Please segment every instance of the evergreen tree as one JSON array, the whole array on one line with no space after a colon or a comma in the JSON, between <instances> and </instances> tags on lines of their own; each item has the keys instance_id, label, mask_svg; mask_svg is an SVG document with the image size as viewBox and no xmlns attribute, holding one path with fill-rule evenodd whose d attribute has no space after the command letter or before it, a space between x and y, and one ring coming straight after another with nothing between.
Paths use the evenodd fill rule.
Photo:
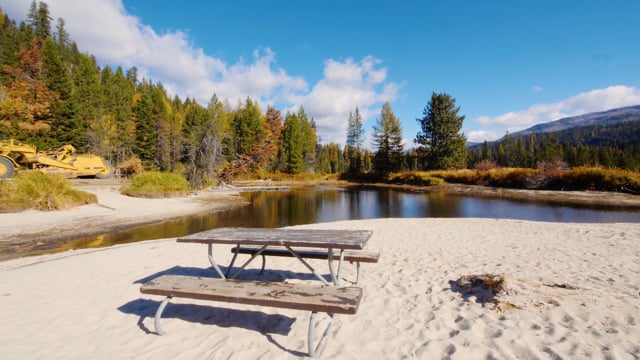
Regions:
<instances>
[{"instance_id":1,"label":"evergreen tree","mask_svg":"<svg viewBox=\"0 0 640 360\"><path fill-rule=\"evenodd\" d=\"M393 112L389 103L387 101L383 106L381 114L373 128L373 141L376 151L374 158L374 169L378 172L385 173L398 171L402 169L404 161L404 150L402 142L402 130L400 122Z\"/></svg>"},{"instance_id":2,"label":"evergreen tree","mask_svg":"<svg viewBox=\"0 0 640 360\"><path fill-rule=\"evenodd\" d=\"M301 106L298 113L298 117L300 121L301 128L302 146L302 155L304 163L308 168L313 168L315 161L316 139L315 123L313 119L309 119L303 107Z\"/></svg>"},{"instance_id":3,"label":"evergreen tree","mask_svg":"<svg viewBox=\"0 0 640 360\"><path fill-rule=\"evenodd\" d=\"M36 2L35 0L31 3L29 12L27 17L37 39L42 43L46 38L50 36L51 24L52 19L49 12L48 4L44 2L39 2L36 6Z\"/></svg>"},{"instance_id":4,"label":"evergreen tree","mask_svg":"<svg viewBox=\"0 0 640 360\"><path fill-rule=\"evenodd\" d=\"M65 27L65 22L63 18L58 18L56 26L55 38L54 38L56 46L61 58L67 65L72 63L77 60L77 49L74 50L73 46L74 44L70 39L70 37Z\"/></svg>"},{"instance_id":5,"label":"evergreen tree","mask_svg":"<svg viewBox=\"0 0 640 360\"><path fill-rule=\"evenodd\" d=\"M460 133L463 123L465 117L458 115L460 108L455 106L455 100L450 95L443 93L437 95L434 91L428 104L423 111L423 118L416 119L421 126L421 130L414 141L422 146L420 150L424 153L425 168L430 169L457 169L466 167L466 137Z\"/></svg>"},{"instance_id":6,"label":"evergreen tree","mask_svg":"<svg viewBox=\"0 0 640 360\"><path fill-rule=\"evenodd\" d=\"M129 80L127 80L121 67L117 68L115 73L111 72L110 68L106 67L103 71L103 85L105 108L108 112L105 119L110 125L109 142L108 146L109 158L115 158L116 163L123 161L130 157L133 153L133 148L135 136L135 124L133 121L131 105L135 89Z\"/></svg>"},{"instance_id":7,"label":"evergreen tree","mask_svg":"<svg viewBox=\"0 0 640 360\"><path fill-rule=\"evenodd\" d=\"M185 106L178 96L174 96L173 100L169 103L168 118L167 117L168 125L159 132L159 152L158 156L161 168L165 168L173 171L180 165L184 155L183 147L185 140L183 134L183 129L185 117Z\"/></svg>"},{"instance_id":8,"label":"evergreen tree","mask_svg":"<svg viewBox=\"0 0 640 360\"><path fill-rule=\"evenodd\" d=\"M102 128L101 119L98 115L102 113L102 91L98 74L98 69L94 60L88 54L81 54L78 58L78 64L75 69L73 77L74 90L72 93L72 100L76 107L75 116L76 120L85 133L85 137L86 149L78 145L78 149L83 151L87 150L100 155L107 155L103 150L104 141L106 138L105 129Z\"/></svg>"},{"instance_id":9,"label":"evergreen tree","mask_svg":"<svg viewBox=\"0 0 640 360\"><path fill-rule=\"evenodd\" d=\"M294 174L301 173L304 169L304 144L302 124L297 114L286 113L284 124L283 139L283 170L288 173Z\"/></svg>"},{"instance_id":10,"label":"evergreen tree","mask_svg":"<svg viewBox=\"0 0 640 360\"><path fill-rule=\"evenodd\" d=\"M353 173L361 172L362 168L361 157L361 148L364 141L364 129L362 119L358 108L357 106L354 113L350 112L347 127L347 139L346 143L348 148L348 155L350 160L349 171Z\"/></svg>"},{"instance_id":11,"label":"evergreen tree","mask_svg":"<svg viewBox=\"0 0 640 360\"><path fill-rule=\"evenodd\" d=\"M263 117L258 103L247 97L244 107L239 107L236 111L232 122L235 151L235 155L242 155L247 154L253 149L255 145L263 139Z\"/></svg>"},{"instance_id":12,"label":"evergreen tree","mask_svg":"<svg viewBox=\"0 0 640 360\"><path fill-rule=\"evenodd\" d=\"M12 76L2 68L8 66L11 68L19 68L19 59L18 54L19 50L18 33L15 22L10 19L7 15L2 14L2 10L0 8L0 20L3 24L0 24L0 65L0 84L5 84Z\"/></svg>"},{"instance_id":13,"label":"evergreen tree","mask_svg":"<svg viewBox=\"0 0 640 360\"><path fill-rule=\"evenodd\" d=\"M154 163L156 153L157 137L156 125L160 122L155 113L159 110L154 108L153 86L144 80L138 88L133 100L132 114L135 124L135 141L134 152L144 164L148 166Z\"/></svg>"},{"instance_id":14,"label":"evergreen tree","mask_svg":"<svg viewBox=\"0 0 640 360\"><path fill-rule=\"evenodd\" d=\"M58 146L64 144L71 144L81 150L86 149L87 145L85 129L76 116L77 107L72 98L73 81L62 60L58 48L51 38L47 37L44 41L42 48L42 76L43 80L50 90L56 94L56 98L52 103L52 120L51 124L52 130L51 146Z\"/></svg>"},{"instance_id":15,"label":"evergreen tree","mask_svg":"<svg viewBox=\"0 0 640 360\"><path fill-rule=\"evenodd\" d=\"M215 168L218 164L221 147L214 120L211 113L206 109L194 102L190 102L186 107L184 127L184 132L186 160L186 168L187 178L193 188L200 188L207 184L213 175ZM215 104L209 104L210 108L215 106Z\"/></svg>"},{"instance_id":16,"label":"evergreen tree","mask_svg":"<svg viewBox=\"0 0 640 360\"><path fill-rule=\"evenodd\" d=\"M342 152L338 144L332 142L329 144L325 144L320 147L316 169L316 171L326 174L334 174L344 172L346 167L342 158Z\"/></svg>"}]
</instances>

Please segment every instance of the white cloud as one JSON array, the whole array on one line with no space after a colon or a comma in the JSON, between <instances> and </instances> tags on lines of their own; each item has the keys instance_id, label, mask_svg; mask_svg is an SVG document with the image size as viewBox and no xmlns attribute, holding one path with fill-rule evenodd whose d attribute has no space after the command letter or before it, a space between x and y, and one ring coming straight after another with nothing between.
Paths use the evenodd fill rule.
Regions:
<instances>
[{"instance_id":1,"label":"white cloud","mask_svg":"<svg viewBox=\"0 0 640 360\"><path fill-rule=\"evenodd\" d=\"M504 135L506 131L515 132L532 126L536 124L548 122L569 116L579 115L594 112L603 111L614 108L640 104L640 89L634 87L619 85L582 93L561 101L554 103L534 105L525 110L503 114L495 117L481 116L472 121L479 124L482 129L481 131L470 131L468 135L469 141L480 142L486 140L493 141Z\"/></svg>"},{"instance_id":2,"label":"white cloud","mask_svg":"<svg viewBox=\"0 0 640 360\"><path fill-rule=\"evenodd\" d=\"M531 89L535 92L541 92L543 89L543 87L537 85L535 86Z\"/></svg>"},{"instance_id":3,"label":"white cloud","mask_svg":"<svg viewBox=\"0 0 640 360\"><path fill-rule=\"evenodd\" d=\"M203 49L194 46L184 31L174 30L161 33L126 12L121 0L96 0L86 1L46 0L52 17L65 19L67 30L80 49L94 55L100 64L121 66L126 69L136 66L140 78L146 77L156 82L160 81L171 94L193 98L205 105L214 93L233 104L248 97L258 101L261 105L278 104L296 112L301 104L318 125L318 132L324 142L344 142L348 114L358 106L364 121L377 114L384 101L394 101L400 86L394 83L386 83L387 69L380 66L382 61L370 56L358 61L351 59L340 61L330 59L325 62L324 77L309 90L305 78L290 75L283 69L274 67L276 53L268 48L254 51L249 63L241 59L232 64L206 54ZM23 21L32 0L0 0L0 6L16 20Z\"/></svg>"},{"instance_id":4,"label":"white cloud","mask_svg":"<svg viewBox=\"0 0 640 360\"><path fill-rule=\"evenodd\" d=\"M332 59L325 61L324 77L314 86L310 92L298 97L294 109L299 105L303 105L307 113L314 117L318 130L323 142L335 142L344 144L346 136L346 130L349 113L354 111L357 106L364 122L373 120L377 116L385 101L392 101L396 98L400 85L393 83L385 83L386 75L386 68L379 68L380 61L372 57L367 57L358 62L350 59L341 62Z\"/></svg>"}]
</instances>

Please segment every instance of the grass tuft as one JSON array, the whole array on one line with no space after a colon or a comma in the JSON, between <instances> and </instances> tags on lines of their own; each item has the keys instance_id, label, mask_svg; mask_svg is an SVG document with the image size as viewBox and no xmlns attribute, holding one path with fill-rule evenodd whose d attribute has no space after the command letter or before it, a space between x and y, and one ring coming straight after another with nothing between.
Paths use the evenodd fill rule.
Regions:
<instances>
[{"instance_id":1,"label":"grass tuft","mask_svg":"<svg viewBox=\"0 0 640 360\"><path fill-rule=\"evenodd\" d=\"M12 179L0 181L0 212L17 212L30 209L45 211L67 209L82 205L93 203L97 203L97 195L74 189L66 178L60 175L50 175L35 171L22 171Z\"/></svg>"},{"instance_id":2,"label":"grass tuft","mask_svg":"<svg viewBox=\"0 0 640 360\"><path fill-rule=\"evenodd\" d=\"M501 168L428 171L410 171L390 174L387 179L388 183L425 186L434 185L440 185L444 182L451 183L520 189L574 190L589 190L622 192L634 194L640 194L640 173L632 171L618 169L583 167L568 169L560 164L542 164L538 169L522 168Z\"/></svg>"},{"instance_id":3,"label":"grass tuft","mask_svg":"<svg viewBox=\"0 0 640 360\"><path fill-rule=\"evenodd\" d=\"M187 195L190 190L189 184L185 177L177 173L159 172L152 171L134 175L131 180L131 183L121 189L121 193L129 196L151 198L174 197Z\"/></svg>"}]
</instances>

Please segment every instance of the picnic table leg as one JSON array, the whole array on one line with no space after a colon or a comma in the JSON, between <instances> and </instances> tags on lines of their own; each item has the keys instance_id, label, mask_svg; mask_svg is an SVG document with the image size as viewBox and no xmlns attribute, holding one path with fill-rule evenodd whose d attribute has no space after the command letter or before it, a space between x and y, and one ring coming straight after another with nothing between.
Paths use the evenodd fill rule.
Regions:
<instances>
[{"instance_id":1,"label":"picnic table leg","mask_svg":"<svg viewBox=\"0 0 640 360\"><path fill-rule=\"evenodd\" d=\"M310 357L314 358L321 354L321 353L324 348L325 343L323 340L326 338L330 331L335 314L329 313L328 314L330 318L329 323L326 328L316 346L315 343L315 328L316 324L317 312L311 312L309 327L308 336L308 351Z\"/></svg>"},{"instance_id":2,"label":"picnic table leg","mask_svg":"<svg viewBox=\"0 0 640 360\"><path fill-rule=\"evenodd\" d=\"M329 268L333 284L335 285L339 285L340 283L341 272L342 266L344 259L344 249L341 249L339 258L338 269L337 274L334 270L333 263L333 249L329 247L328 252L328 260Z\"/></svg>"},{"instance_id":3,"label":"picnic table leg","mask_svg":"<svg viewBox=\"0 0 640 360\"><path fill-rule=\"evenodd\" d=\"M312 273L314 275L326 285L330 285L329 284L322 276L317 273L313 267L298 254L289 246L286 246L290 253L306 266ZM333 279L333 271L331 271L332 277L332 281Z\"/></svg>"},{"instance_id":4,"label":"picnic table leg","mask_svg":"<svg viewBox=\"0 0 640 360\"><path fill-rule=\"evenodd\" d=\"M156 312L154 321L156 332L159 335L164 335L165 333L162 329L160 325L160 321L162 314L171 298L170 296L167 296L161 303Z\"/></svg>"},{"instance_id":5,"label":"picnic table leg","mask_svg":"<svg viewBox=\"0 0 640 360\"><path fill-rule=\"evenodd\" d=\"M230 263L228 266L226 273L226 277L228 277L233 266L239 253L240 245L239 243L238 243L235 248L234 254Z\"/></svg>"},{"instance_id":6,"label":"picnic table leg","mask_svg":"<svg viewBox=\"0 0 640 360\"><path fill-rule=\"evenodd\" d=\"M218 274L222 279L226 279L226 277L224 273L221 270L213 258L212 249L213 248L212 244L208 244L208 257L210 262L212 266Z\"/></svg>"},{"instance_id":7,"label":"picnic table leg","mask_svg":"<svg viewBox=\"0 0 640 360\"><path fill-rule=\"evenodd\" d=\"M256 252L252 255L250 259L245 262L229 279L233 279L251 262L265 250L268 246L269 245L264 245ZM263 266L262 270L264 270L264 256L263 259Z\"/></svg>"}]
</instances>

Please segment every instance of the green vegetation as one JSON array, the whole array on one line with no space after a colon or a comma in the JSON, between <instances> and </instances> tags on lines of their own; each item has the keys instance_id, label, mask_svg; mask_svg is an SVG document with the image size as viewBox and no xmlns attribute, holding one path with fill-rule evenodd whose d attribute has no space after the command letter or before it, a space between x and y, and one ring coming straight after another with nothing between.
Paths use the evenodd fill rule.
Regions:
<instances>
[{"instance_id":1,"label":"green vegetation","mask_svg":"<svg viewBox=\"0 0 640 360\"><path fill-rule=\"evenodd\" d=\"M126 195L137 197L157 198L162 197L182 196L188 194L190 190L189 184L185 178L179 174L164 172L157 172L146 172L141 174L137 174L132 177L130 184L122 187L121 192Z\"/></svg>"},{"instance_id":2,"label":"green vegetation","mask_svg":"<svg viewBox=\"0 0 640 360\"><path fill-rule=\"evenodd\" d=\"M374 157L374 168L377 172L384 173L398 171L403 168L404 158L404 151L402 135L402 128L399 120L392 111L390 104L387 101L383 106L380 117L377 121L373 128L373 142L377 150Z\"/></svg>"},{"instance_id":3,"label":"green vegetation","mask_svg":"<svg viewBox=\"0 0 640 360\"><path fill-rule=\"evenodd\" d=\"M447 182L439 177L431 176L429 172L408 171L408 172L397 173L391 174L387 177L386 181L390 183L397 184L404 184L418 186L432 186L443 185Z\"/></svg>"},{"instance_id":4,"label":"green vegetation","mask_svg":"<svg viewBox=\"0 0 640 360\"><path fill-rule=\"evenodd\" d=\"M93 203L97 203L97 197L93 194L73 189L67 179L59 175L48 175L35 171L26 171L9 180L0 181L0 212L16 212L29 209L44 210L54 210L67 209L82 205Z\"/></svg>"},{"instance_id":5,"label":"green vegetation","mask_svg":"<svg viewBox=\"0 0 640 360\"><path fill-rule=\"evenodd\" d=\"M434 92L423 112L423 118L417 120L421 126L421 131L416 137L415 142L421 145L418 152L422 153L423 164L423 168L431 170L436 169L459 169L467 167L466 137L461 132L462 127L465 115L458 115L460 108L456 106L455 99L448 94L443 93L437 94Z\"/></svg>"},{"instance_id":6,"label":"green vegetation","mask_svg":"<svg viewBox=\"0 0 640 360\"><path fill-rule=\"evenodd\" d=\"M549 166L537 169L517 168L499 168L483 170L472 170L468 169L458 170L417 171L392 174L387 178L387 182L422 186L439 185L445 183L451 183L522 189L569 190L590 190L622 192L636 194L640 193L640 173L619 169L591 168L583 167L571 169L566 169Z\"/></svg>"},{"instance_id":7,"label":"green vegetation","mask_svg":"<svg viewBox=\"0 0 640 360\"><path fill-rule=\"evenodd\" d=\"M170 98L161 83L146 79L139 79L136 67L125 70L120 67L99 66L91 54L83 53L66 33L64 19L59 19L53 33L47 3L34 1L25 22L18 24L0 11L0 139L12 138L44 149L72 143L81 153L89 152L109 160L121 174L141 173L143 169L159 171L136 176L125 193L136 196L169 196L183 194L187 191L237 179L265 178L290 180L326 178L328 174L355 181L404 183L425 186L445 182L536 189L590 189L638 193L637 171L640 167L640 145L638 124L632 122L611 126L594 126L573 132L535 134L515 137L507 135L500 143L479 145L467 151L465 135L460 132L465 117L450 94L433 92L418 121L422 130L414 137L418 147L404 150L402 129L389 104L385 103L370 139L375 149L363 149L365 137L362 117L356 103L346 122L346 145L319 143L315 121L301 106L297 112L284 113L270 105L264 114L258 102L249 98L233 107L213 94L209 103L203 106L192 99ZM588 137L594 135L597 141L587 142ZM189 184L185 189L183 176Z\"/></svg>"},{"instance_id":8,"label":"green vegetation","mask_svg":"<svg viewBox=\"0 0 640 360\"><path fill-rule=\"evenodd\" d=\"M351 173L358 173L363 171L362 152L362 148L365 134L361 115L358 107L356 107L355 112L349 114L347 125L347 131L345 152L349 163L348 171Z\"/></svg>"}]
</instances>

